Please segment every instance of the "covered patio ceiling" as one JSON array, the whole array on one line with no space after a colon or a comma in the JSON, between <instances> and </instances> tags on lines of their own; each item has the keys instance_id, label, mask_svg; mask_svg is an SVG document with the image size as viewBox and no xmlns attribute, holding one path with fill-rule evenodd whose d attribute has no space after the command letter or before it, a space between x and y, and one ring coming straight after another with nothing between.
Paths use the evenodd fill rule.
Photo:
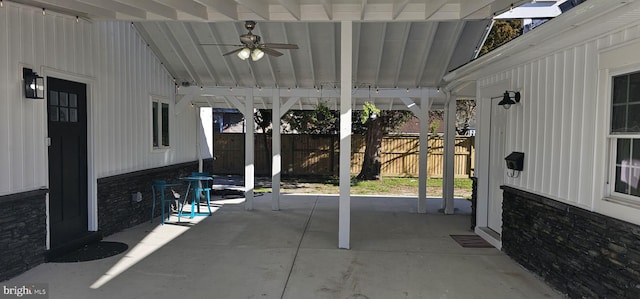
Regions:
<instances>
[{"instance_id":1,"label":"covered patio ceiling","mask_svg":"<svg viewBox=\"0 0 640 299\"><path fill-rule=\"evenodd\" d=\"M221 88L284 89L297 89L299 93L309 95L300 98L300 108L307 108L339 94L340 82L340 21L353 21L352 87L360 92L354 92L354 107L366 100L381 103L384 109L401 109L406 108L400 99L409 91L413 94L429 94L433 108L441 107L447 97L435 91L444 84L443 77L450 71L474 59L488 31L494 15L507 11L514 1L508 0L299 0L11 0L17 2L73 15L89 20L115 20L130 21L175 79L177 86L190 87L178 93L197 94L199 89L208 90L192 99L219 108L233 108L226 98L210 94ZM259 61L241 60L234 55L222 56L236 47L203 44L239 44L239 36L247 32L244 26L245 20L255 20L257 25L253 33L261 36L263 42L298 44L298 50L278 50L285 54L279 57L267 56ZM267 108L271 100L256 100ZM515 5L529 1L516 1Z\"/></svg>"}]
</instances>

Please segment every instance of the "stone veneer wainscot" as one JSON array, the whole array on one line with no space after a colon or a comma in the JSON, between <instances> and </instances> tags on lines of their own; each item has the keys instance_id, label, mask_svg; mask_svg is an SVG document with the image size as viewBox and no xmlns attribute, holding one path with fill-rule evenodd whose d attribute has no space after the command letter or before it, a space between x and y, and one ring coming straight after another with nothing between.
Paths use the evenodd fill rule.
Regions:
<instances>
[{"instance_id":1,"label":"stone veneer wainscot","mask_svg":"<svg viewBox=\"0 0 640 299\"><path fill-rule=\"evenodd\" d=\"M512 258L559 290L566 293L571 298L640 298L640 227L635 225L531 193L507 186L502 186L504 192L502 240L503 250Z\"/></svg>"},{"instance_id":2,"label":"stone veneer wainscot","mask_svg":"<svg viewBox=\"0 0 640 299\"><path fill-rule=\"evenodd\" d=\"M8 195L0 196L0 241L0 281L3 281L26 271L44 262L45 261L46 241L46 195L49 190L43 189Z\"/></svg>"}]
</instances>

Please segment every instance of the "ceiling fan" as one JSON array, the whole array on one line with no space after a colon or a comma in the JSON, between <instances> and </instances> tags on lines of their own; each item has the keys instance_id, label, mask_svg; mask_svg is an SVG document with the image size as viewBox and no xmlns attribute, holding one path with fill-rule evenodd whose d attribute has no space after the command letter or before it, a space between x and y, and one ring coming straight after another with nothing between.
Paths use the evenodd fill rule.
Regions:
<instances>
[{"instance_id":1,"label":"ceiling fan","mask_svg":"<svg viewBox=\"0 0 640 299\"><path fill-rule=\"evenodd\" d=\"M298 49L297 44L271 43L261 43L261 37L252 33L252 31L256 25L256 21L245 21L245 27L248 31L248 33L240 35L239 37L241 44L200 44L203 45L234 46L239 48L223 54L225 56L237 53L237 55L240 59L245 60L250 57L251 57L253 61L257 61L263 57L265 53L272 56L277 57L281 56L284 54L274 49Z\"/></svg>"}]
</instances>

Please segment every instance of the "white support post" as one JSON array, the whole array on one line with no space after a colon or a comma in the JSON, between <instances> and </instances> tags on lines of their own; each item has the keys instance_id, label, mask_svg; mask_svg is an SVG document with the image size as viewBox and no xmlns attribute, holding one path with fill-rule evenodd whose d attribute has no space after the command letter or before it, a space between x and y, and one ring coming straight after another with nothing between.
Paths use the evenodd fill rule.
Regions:
<instances>
[{"instance_id":1,"label":"white support post","mask_svg":"<svg viewBox=\"0 0 640 299\"><path fill-rule=\"evenodd\" d=\"M244 110L245 126L245 201L245 210L253 210L255 170L254 161L254 134L255 128L253 114L254 104L253 89L246 89L247 94L245 98Z\"/></svg>"},{"instance_id":2,"label":"white support post","mask_svg":"<svg viewBox=\"0 0 640 299\"><path fill-rule=\"evenodd\" d=\"M281 140L280 123L281 107L279 89L274 89L273 93L272 108L272 210L276 211L281 209L279 201L280 197L281 167Z\"/></svg>"},{"instance_id":3,"label":"white support post","mask_svg":"<svg viewBox=\"0 0 640 299\"><path fill-rule=\"evenodd\" d=\"M419 140L419 170L418 203L418 213L426 213L426 189L427 171L428 133L428 112L430 108L429 97L422 91L421 99L419 108L411 98L405 97L400 98L407 107L419 120L420 135Z\"/></svg>"},{"instance_id":4,"label":"white support post","mask_svg":"<svg viewBox=\"0 0 640 299\"><path fill-rule=\"evenodd\" d=\"M340 192L339 201L339 234L338 247L344 249L350 249L350 164L351 142L352 118L352 112L351 108L352 104L351 92L352 76L352 36L353 32L352 25L352 21L341 21L341 87L340 91L341 95L340 100L340 146L339 169L339 188Z\"/></svg>"},{"instance_id":5,"label":"white support post","mask_svg":"<svg viewBox=\"0 0 640 299\"><path fill-rule=\"evenodd\" d=\"M198 106L194 111L196 115L196 157L198 161L198 172L202 172L203 170L203 161L201 148L202 130L202 122L200 113L200 109Z\"/></svg>"},{"instance_id":6,"label":"white support post","mask_svg":"<svg viewBox=\"0 0 640 299\"><path fill-rule=\"evenodd\" d=\"M427 156L429 148L428 145L428 115L430 108L429 98L423 95L421 98L420 106L421 106L419 118L419 127L420 131L419 140L419 176L418 209L418 213L427 213L426 203L427 191L426 193L427 185L427 165L428 161Z\"/></svg>"},{"instance_id":7,"label":"white support post","mask_svg":"<svg viewBox=\"0 0 640 299\"><path fill-rule=\"evenodd\" d=\"M447 92L447 102L445 106L445 118L446 122L445 131L444 158L443 190L443 202L444 214L454 214L454 173L455 143L456 132L455 128L456 114L456 98L451 94Z\"/></svg>"}]
</instances>

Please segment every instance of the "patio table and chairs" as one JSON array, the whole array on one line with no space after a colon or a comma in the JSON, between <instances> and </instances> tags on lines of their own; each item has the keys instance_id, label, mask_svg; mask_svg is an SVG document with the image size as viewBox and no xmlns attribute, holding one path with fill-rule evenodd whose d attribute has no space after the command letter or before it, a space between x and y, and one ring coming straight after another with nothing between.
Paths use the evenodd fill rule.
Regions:
<instances>
[{"instance_id":1,"label":"patio table and chairs","mask_svg":"<svg viewBox=\"0 0 640 299\"><path fill-rule=\"evenodd\" d=\"M177 178L181 181L187 183L184 195L181 201L181 196L175 191L173 187L184 186L184 183L180 184L176 183L168 183L164 180L152 180L152 199L153 197L151 216L151 223L155 215L156 201L160 201L161 205L161 222L163 225L166 219L170 219L172 209L165 215L165 206L169 203L177 202L178 223L183 214L188 214L183 212L184 207L191 201L191 208L189 213L191 220L196 216L208 216L212 215L211 206L211 184L214 178L206 172L192 172L189 176ZM206 199L208 213L200 213L200 204L201 198Z\"/></svg>"},{"instance_id":2,"label":"patio table and chairs","mask_svg":"<svg viewBox=\"0 0 640 299\"><path fill-rule=\"evenodd\" d=\"M196 216L208 216L212 215L210 204L210 196L211 189L210 184L214 179L207 173L197 172L193 172L190 176L178 178L181 180L187 182L187 186L183 202L178 213L178 220L182 216L184 207L189 199L189 192L192 193L190 217L192 219ZM207 204L208 213L200 213L200 199L203 195Z\"/></svg>"}]
</instances>

